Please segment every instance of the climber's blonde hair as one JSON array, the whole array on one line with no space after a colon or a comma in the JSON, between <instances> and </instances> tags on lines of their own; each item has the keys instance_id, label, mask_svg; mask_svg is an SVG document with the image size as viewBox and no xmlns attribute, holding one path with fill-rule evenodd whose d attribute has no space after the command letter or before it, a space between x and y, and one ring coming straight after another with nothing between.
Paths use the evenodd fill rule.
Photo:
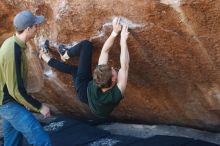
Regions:
<instances>
[{"instance_id":1,"label":"climber's blonde hair","mask_svg":"<svg viewBox=\"0 0 220 146\"><path fill-rule=\"evenodd\" d=\"M109 88L111 86L112 82L112 71L111 67L106 64L102 65L97 65L97 66L94 71L93 74L93 79L96 85L100 88Z\"/></svg>"}]
</instances>

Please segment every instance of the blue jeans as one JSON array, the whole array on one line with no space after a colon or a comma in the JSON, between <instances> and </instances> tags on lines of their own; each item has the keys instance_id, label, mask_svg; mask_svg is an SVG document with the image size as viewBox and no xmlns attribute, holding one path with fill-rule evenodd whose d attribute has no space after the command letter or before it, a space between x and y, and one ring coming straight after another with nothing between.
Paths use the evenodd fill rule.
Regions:
<instances>
[{"instance_id":1,"label":"blue jeans","mask_svg":"<svg viewBox=\"0 0 220 146\"><path fill-rule=\"evenodd\" d=\"M51 146L51 142L49 137L35 117L24 107L16 102L10 102L3 105L0 105L0 116L2 117L3 121L3 128L4 142L4 146L22 146L23 136L27 139L28 143L33 145L36 146Z\"/></svg>"},{"instance_id":2,"label":"blue jeans","mask_svg":"<svg viewBox=\"0 0 220 146\"><path fill-rule=\"evenodd\" d=\"M87 88L88 84L92 79L92 73L91 69L92 61L92 51L93 47L92 43L86 40L85 40L83 41L82 41L67 51L68 56L71 57L79 56L79 64L78 66L74 66L69 64L66 64L53 58L48 62L48 65L64 73L66 73L72 75L73 81L73 83L76 89L77 95L79 98L81 102L88 104L87 92Z\"/></svg>"}]
</instances>

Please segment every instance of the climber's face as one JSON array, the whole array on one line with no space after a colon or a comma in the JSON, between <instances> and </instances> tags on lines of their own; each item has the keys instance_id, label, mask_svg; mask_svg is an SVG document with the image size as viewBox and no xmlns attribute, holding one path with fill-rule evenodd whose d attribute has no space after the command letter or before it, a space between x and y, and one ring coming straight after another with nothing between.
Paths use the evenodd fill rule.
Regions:
<instances>
[{"instance_id":1,"label":"climber's face","mask_svg":"<svg viewBox=\"0 0 220 146\"><path fill-rule=\"evenodd\" d=\"M116 84L117 82L118 73L117 73L116 69L112 67L112 84Z\"/></svg>"}]
</instances>

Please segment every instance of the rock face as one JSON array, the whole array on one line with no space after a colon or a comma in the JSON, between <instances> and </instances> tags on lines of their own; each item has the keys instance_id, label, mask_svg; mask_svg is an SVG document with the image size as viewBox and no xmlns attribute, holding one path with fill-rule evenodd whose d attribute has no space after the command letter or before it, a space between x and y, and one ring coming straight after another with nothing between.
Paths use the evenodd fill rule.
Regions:
<instances>
[{"instance_id":1,"label":"rock face","mask_svg":"<svg viewBox=\"0 0 220 146\"><path fill-rule=\"evenodd\" d=\"M171 124L191 126L201 128L220 131L218 127L220 120L220 45L219 41L220 29L219 8L220 4L220 0L140 0L136 1L132 0L113 0L109 1L103 0L40 0L36 1L32 0L1 0L0 3L0 43L6 38L14 32L12 24L12 20L15 14L20 10L29 9L38 14L44 15L47 21L43 24L36 37L29 45L30 50L28 54L30 65L29 91L37 98L54 105L60 110L75 116L88 117L91 115L87 107L79 102L71 83L71 77L50 68L37 58L37 50L39 50L39 45L46 38L52 40L53 44L65 43L71 46L73 43L83 39L91 39L94 44L93 67L96 65L101 48L111 31L111 21L114 16L121 16L123 23L128 23L130 30L130 35L128 43L131 61L130 63L129 78L124 100L119 105L111 115L117 119L129 121L134 120L139 122ZM110 57L110 63L118 68L119 64L119 56L120 50L119 41L116 42L112 49ZM75 58L68 62L76 64L78 60ZM55 57L59 57L54 49L51 54Z\"/></svg>"}]
</instances>

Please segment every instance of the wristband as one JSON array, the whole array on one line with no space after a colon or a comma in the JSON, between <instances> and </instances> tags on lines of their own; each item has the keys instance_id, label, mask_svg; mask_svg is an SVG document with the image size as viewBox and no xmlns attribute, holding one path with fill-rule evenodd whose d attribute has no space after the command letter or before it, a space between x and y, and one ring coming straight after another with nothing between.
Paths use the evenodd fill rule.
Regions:
<instances>
[{"instance_id":1,"label":"wristband","mask_svg":"<svg viewBox=\"0 0 220 146\"><path fill-rule=\"evenodd\" d=\"M111 35L114 37L116 37L118 34L114 31L112 31Z\"/></svg>"}]
</instances>

